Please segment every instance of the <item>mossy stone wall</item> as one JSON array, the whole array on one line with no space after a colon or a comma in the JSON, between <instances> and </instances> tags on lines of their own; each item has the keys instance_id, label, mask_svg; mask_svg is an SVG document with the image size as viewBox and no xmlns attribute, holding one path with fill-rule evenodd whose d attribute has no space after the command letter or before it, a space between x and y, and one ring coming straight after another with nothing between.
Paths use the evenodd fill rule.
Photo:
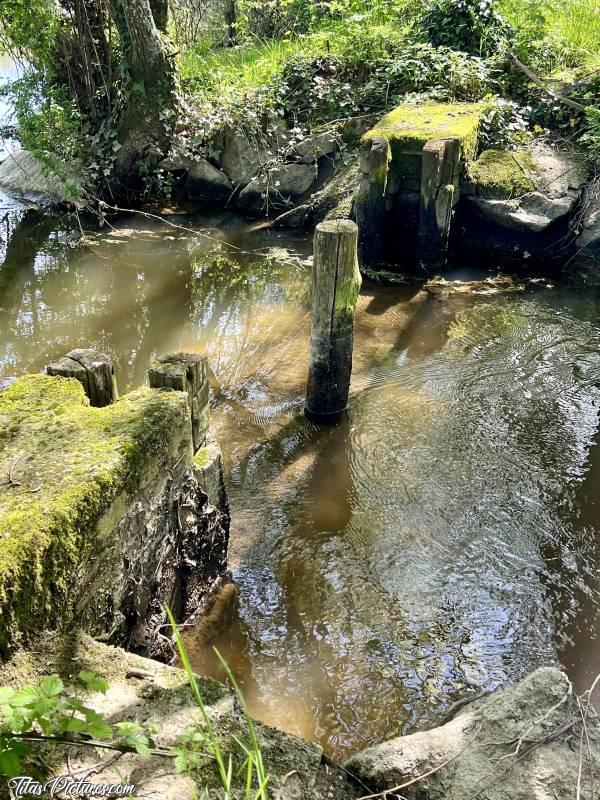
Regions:
<instances>
[{"instance_id":1,"label":"mossy stone wall","mask_svg":"<svg viewBox=\"0 0 600 800\"><path fill-rule=\"evenodd\" d=\"M109 627L116 612L111 582L118 585L122 558L116 538L116 526L137 499L155 494L158 480L164 482L177 463L180 469L192 464L191 428L186 396L179 392L140 389L103 408L91 408L78 380L40 375L22 376L0 394L0 657L4 657L17 640L45 627L53 628L80 614L93 597L95 605L89 619L96 630Z\"/></svg>"}]
</instances>

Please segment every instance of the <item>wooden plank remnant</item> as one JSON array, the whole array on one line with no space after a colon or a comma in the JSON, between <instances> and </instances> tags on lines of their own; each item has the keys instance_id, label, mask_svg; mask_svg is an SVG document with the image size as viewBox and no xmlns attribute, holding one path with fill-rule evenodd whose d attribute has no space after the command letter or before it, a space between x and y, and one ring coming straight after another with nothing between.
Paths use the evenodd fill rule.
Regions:
<instances>
[{"instance_id":1,"label":"wooden plank remnant","mask_svg":"<svg viewBox=\"0 0 600 800\"><path fill-rule=\"evenodd\" d=\"M79 348L71 351L57 361L47 366L46 373L50 375L75 378L81 382L92 406L101 407L111 404L118 399L118 393L114 369L111 359L106 354L90 348Z\"/></svg>"},{"instance_id":2,"label":"wooden plank remnant","mask_svg":"<svg viewBox=\"0 0 600 800\"><path fill-rule=\"evenodd\" d=\"M363 153L361 160L362 179L356 202L356 217L359 228L359 248L361 263L367 266L378 266L383 259L384 251L385 225L387 205L386 191L388 178L389 158L389 145L387 140L383 138L375 138L370 143L370 149Z\"/></svg>"},{"instance_id":3,"label":"wooden plank remnant","mask_svg":"<svg viewBox=\"0 0 600 800\"><path fill-rule=\"evenodd\" d=\"M167 388L188 393L191 416L194 452L205 444L209 426L209 389L208 362L206 356L195 353L186 353L182 352L163 356L150 366L148 373L149 383L151 388Z\"/></svg>"},{"instance_id":4,"label":"wooden plank remnant","mask_svg":"<svg viewBox=\"0 0 600 800\"><path fill-rule=\"evenodd\" d=\"M422 156L421 190L419 218L419 261L426 270L443 268L447 261L453 210L459 198L459 175L461 151L460 141L455 138L429 140L424 146Z\"/></svg>"},{"instance_id":5,"label":"wooden plank remnant","mask_svg":"<svg viewBox=\"0 0 600 800\"><path fill-rule=\"evenodd\" d=\"M352 365L354 318L355 308L361 284L357 253L358 229L356 224L349 220L330 220L319 224L316 228L314 239L312 290L312 324L310 358L305 407L306 416L315 421L334 421L347 407Z\"/></svg>"}]
</instances>

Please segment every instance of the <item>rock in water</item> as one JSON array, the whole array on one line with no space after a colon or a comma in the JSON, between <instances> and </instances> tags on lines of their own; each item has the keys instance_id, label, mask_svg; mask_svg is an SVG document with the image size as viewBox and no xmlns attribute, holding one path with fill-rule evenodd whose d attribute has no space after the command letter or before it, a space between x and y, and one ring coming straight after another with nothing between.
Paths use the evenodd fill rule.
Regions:
<instances>
[{"instance_id":1,"label":"rock in water","mask_svg":"<svg viewBox=\"0 0 600 800\"><path fill-rule=\"evenodd\" d=\"M582 726L580 710L567 677L558 668L540 668L518 684L478 700L460 709L454 718L437 728L394 739L367 749L353 757L344 766L376 792L405 784L398 793L410 800L464 800L477 797L487 800L565 800L576 795L581 757L582 767L580 786L580 800L591 800L589 775L600 768L600 725L593 711L587 717L589 752ZM413 780L429 772L426 778Z\"/></svg>"},{"instance_id":2,"label":"rock in water","mask_svg":"<svg viewBox=\"0 0 600 800\"><path fill-rule=\"evenodd\" d=\"M256 212L271 208L276 209L288 208L295 204L299 199L309 191L316 181L317 173L315 166L300 163L283 165L273 170L267 178L262 178L252 181L243 189L238 198L238 207Z\"/></svg>"},{"instance_id":3,"label":"rock in water","mask_svg":"<svg viewBox=\"0 0 600 800\"><path fill-rule=\"evenodd\" d=\"M574 210L587 176L587 167L584 157L576 153L556 150L547 146L538 146L529 151L510 152L489 150L484 152L469 170L470 184L464 193L469 194L469 203L479 216L510 230L526 233L539 233L546 230L555 221L565 218Z\"/></svg>"},{"instance_id":4,"label":"rock in water","mask_svg":"<svg viewBox=\"0 0 600 800\"><path fill-rule=\"evenodd\" d=\"M577 263L584 263L596 266L600 264L600 182L596 181L589 186L584 196L583 211L580 230L576 239L577 255Z\"/></svg>"},{"instance_id":5,"label":"rock in water","mask_svg":"<svg viewBox=\"0 0 600 800\"><path fill-rule=\"evenodd\" d=\"M35 156L25 149L19 149L7 156L0 166L0 185L7 191L21 198L49 207L66 204L82 208L84 204L81 198L81 181L76 174L76 170L71 167L63 165L62 174L58 174L40 162Z\"/></svg>"},{"instance_id":6,"label":"rock in water","mask_svg":"<svg viewBox=\"0 0 600 800\"><path fill-rule=\"evenodd\" d=\"M226 174L215 167L208 160L202 160L193 164L189 170L186 178L185 189L188 199L209 205L224 205L233 193L233 186Z\"/></svg>"}]
</instances>

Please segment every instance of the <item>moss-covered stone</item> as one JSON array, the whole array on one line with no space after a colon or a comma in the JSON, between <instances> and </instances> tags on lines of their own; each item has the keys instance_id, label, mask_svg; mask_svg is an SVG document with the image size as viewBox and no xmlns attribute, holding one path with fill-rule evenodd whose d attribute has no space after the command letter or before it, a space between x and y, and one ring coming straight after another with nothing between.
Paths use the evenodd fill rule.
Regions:
<instances>
[{"instance_id":1,"label":"moss-covered stone","mask_svg":"<svg viewBox=\"0 0 600 800\"><path fill-rule=\"evenodd\" d=\"M519 151L515 152L495 150L487 150L474 162L468 165L468 178L476 195L486 198L501 199L515 198L535 190L534 180L537 173L536 164L531 154L527 151Z\"/></svg>"},{"instance_id":2,"label":"moss-covered stone","mask_svg":"<svg viewBox=\"0 0 600 800\"><path fill-rule=\"evenodd\" d=\"M22 376L0 394L0 610L0 658L19 634L25 634L69 620L76 601L75 595L84 590L87 571L92 571L96 555L115 544L107 538L127 506L127 499L145 482L153 480L147 465L160 463L156 453L163 453L162 462L178 458L181 447L188 446L191 461L190 435L174 437L173 432L189 425L186 397L183 393L140 389L103 408L91 408L78 380L39 375Z\"/></svg>"},{"instance_id":3,"label":"moss-covered stone","mask_svg":"<svg viewBox=\"0 0 600 800\"><path fill-rule=\"evenodd\" d=\"M482 104L464 103L427 103L420 105L402 104L382 118L377 125L364 135L362 141L366 144L377 138L383 138L389 142L392 160L405 153L420 153L427 141L437 138L456 138L460 140L463 156L466 160L473 158L476 152L478 133L481 113L483 108Z\"/></svg>"}]
</instances>

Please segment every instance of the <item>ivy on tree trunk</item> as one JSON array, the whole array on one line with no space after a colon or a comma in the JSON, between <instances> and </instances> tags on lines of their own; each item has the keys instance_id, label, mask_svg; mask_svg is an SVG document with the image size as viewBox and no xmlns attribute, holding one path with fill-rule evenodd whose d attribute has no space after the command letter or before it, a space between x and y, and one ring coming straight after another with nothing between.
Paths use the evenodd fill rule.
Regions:
<instances>
[{"instance_id":1,"label":"ivy on tree trunk","mask_svg":"<svg viewBox=\"0 0 600 800\"><path fill-rule=\"evenodd\" d=\"M166 14L161 2L146 0L114 0L114 16L118 28L130 79L127 98L118 129L120 145L114 164L112 190L116 196L128 195L140 187L143 176L152 170L166 154L170 146L172 126L177 107L177 79L174 53L166 36L160 32L152 10L157 14L159 24L166 26Z\"/></svg>"}]
</instances>

